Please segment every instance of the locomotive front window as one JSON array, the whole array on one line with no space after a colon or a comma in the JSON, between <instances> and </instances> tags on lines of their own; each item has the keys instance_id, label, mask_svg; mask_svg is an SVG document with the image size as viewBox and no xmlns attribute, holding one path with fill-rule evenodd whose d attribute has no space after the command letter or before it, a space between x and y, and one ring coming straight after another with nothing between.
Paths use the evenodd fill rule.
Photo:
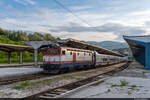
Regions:
<instances>
[{"instance_id":1,"label":"locomotive front window","mask_svg":"<svg viewBox=\"0 0 150 100\"><path fill-rule=\"evenodd\" d=\"M63 49L62 54L63 55L65 55L65 51Z\"/></svg>"},{"instance_id":2,"label":"locomotive front window","mask_svg":"<svg viewBox=\"0 0 150 100\"><path fill-rule=\"evenodd\" d=\"M42 55L48 54L48 51L46 50L42 52L44 54Z\"/></svg>"},{"instance_id":3,"label":"locomotive front window","mask_svg":"<svg viewBox=\"0 0 150 100\"><path fill-rule=\"evenodd\" d=\"M57 49L51 49L50 51L49 49L49 54L54 54L55 55L59 54L59 50Z\"/></svg>"}]
</instances>

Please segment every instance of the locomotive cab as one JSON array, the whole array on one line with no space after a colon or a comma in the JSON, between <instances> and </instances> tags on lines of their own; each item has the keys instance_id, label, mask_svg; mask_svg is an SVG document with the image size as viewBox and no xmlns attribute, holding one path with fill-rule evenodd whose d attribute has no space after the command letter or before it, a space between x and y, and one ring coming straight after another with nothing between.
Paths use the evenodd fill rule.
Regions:
<instances>
[{"instance_id":1,"label":"locomotive cab","mask_svg":"<svg viewBox=\"0 0 150 100\"><path fill-rule=\"evenodd\" d=\"M49 72L53 71L55 74L55 70L58 71L56 70L60 65L59 61L60 63L60 56L61 52L60 48L46 48L43 52L43 65L41 66L44 70L44 72Z\"/></svg>"}]
</instances>

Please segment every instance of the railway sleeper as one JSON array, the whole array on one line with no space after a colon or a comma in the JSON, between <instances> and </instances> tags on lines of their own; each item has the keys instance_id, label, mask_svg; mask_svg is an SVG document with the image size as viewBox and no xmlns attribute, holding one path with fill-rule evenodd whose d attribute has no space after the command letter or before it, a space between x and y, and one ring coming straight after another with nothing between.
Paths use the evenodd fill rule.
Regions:
<instances>
[{"instance_id":1,"label":"railway sleeper","mask_svg":"<svg viewBox=\"0 0 150 100\"><path fill-rule=\"evenodd\" d=\"M69 91L66 89L57 89L58 92L64 92L62 93Z\"/></svg>"},{"instance_id":2,"label":"railway sleeper","mask_svg":"<svg viewBox=\"0 0 150 100\"><path fill-rule=\"evenodd\" d=\"M60 93L53 91L48 93L53 94L59 95Z\"/></svg>"},{"instance_id":3,"label":"railway sleeper","mask_svg":"<svg viewBox=\"0 0 150 100\"><path fill-rule=\"evenodd\" d=\"M51 98L53 97L47 96L42 96L44 95L38 97L41 98Z\"/></svg>"},{"instance_id":4,"label":"railway sleeper","mask_svg":"<svg viewBox=\"0 0 150 100\"><path fill-rule=\"evenodd\" d=\"M57 96L54 94L47 93L42 96L48 96L53 97Z\"/></svg>"}]
</instances>

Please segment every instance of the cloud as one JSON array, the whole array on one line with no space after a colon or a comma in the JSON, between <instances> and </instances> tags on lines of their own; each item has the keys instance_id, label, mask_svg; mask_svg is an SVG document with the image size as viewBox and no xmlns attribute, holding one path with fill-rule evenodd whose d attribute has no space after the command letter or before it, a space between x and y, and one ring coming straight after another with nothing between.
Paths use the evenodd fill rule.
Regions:
<instances>
[{"instance_id":1,"label":"cloud","mask_svg":"<svg viewBox=\"0 0 150 100\"><path fill-rule=\"evenodd\" d=\"M35 1L29 0L25 0L28 4L35 5L37 3Z\"/></svg>"},{"instance_id":2,"label":"cloud","mask_svg":"<svg viewBox=\"0 0 150 100\"><path fill-rule=\"evenodd\" d=\"M12 5L8 4L6 7L6 9L12 9L13 8Z\"/></svg>"},{"instance_id":3,"label":"cloud","mask_svg":"<svg viewBox=\"0 0 150 100\"><path fill-rule=\"evenodd\" d=\"M80 32L73 33L63 32L58 32L60 33L55 33L55 35L63 39L69 38L73 38L78 40L91 41L99 41L97 42L102 41L115 40L118 36L115 34L111 32L100 32L102 33L96 32L84 32L80 33Z\"/></svg>"},{"instance_id":4,"label":"cloud","mask_svg":"<svg viewBox=\"0 0 150 100\"><path fill-rule=\"evenodd\" d=\"M142 11L138 11L129 13L128 15L135 16L136 16L143 15L141 16L145 15L150 14L150 10L144 10Z\"/></svg>"},{"instance_id":5,"label":"cloud","mask_svg":"<svg viewBox=\"0 0 150 100\"><path fill-rule=\"evenodd\" d=\"M93 8L91 6L87 5L85 6L74 6L70 7L71 10L76 11L87 10L85 9Z\"/></svg>"},{"instance_id":6,"label":"cloud","mask_svg":"<svg viewBox=\"0 0 150 100\"><path fill-rule=\"evenodd\" d=\"M16 19L10 18L6 18L2 20L2 22L10 24L16 24L17 23Z\"/></svg>"},{"instance_id":7,"label":"cloud","mask_svg":"<svg viewBox=\"0 0 150 100\"><path fill-rule=\"evenodd\" d=\"M62 32L75 33L80 32L78 33L87 32L101 32L99 33L104 32L111 32L119 36L118 38L119 38L123 35L132 35L130 34L135 35L139 35L146 32L145 31L145 30L140 27L135 27L125 26L120 24L112 23L107 23L100 26L92 27L88 27L82 26L78 24L74 23L70 23L70 25L66 26L62 26L56 27L50 30L53 32Z\"/></svg>"},{"instance_id":8,"label":"cloud","mask_svg":"<svg viewBox=\"0 0 150 100\"><path fill-rule=\"evenodd\" d=\"M138 21L141 20L148 20L149 16L143 19L142 17L137 17L138 13L126 14L126 16L119 15L118 13L112 14L114 13L101 13L101 11L98 11L86 10L90 8L90 6L72 6L71 8L74 14L79 16L80 18L85 20L86 22L90 24L91 25L88 25L77 18L75 17L71 14L63 10L57 9L52 9L44 7L37 7L33 6L32 10L27 9L24 11L13 11L12 14L11 13L8 14L13 15L11 14L15 15L2 19L0 19L1 25L7 29L13 29L18 30L16 29L22 30L35 32L39 32L50 33L55 36L57 36L63 38L73 38L81 40L90 41L97 41L114 40L121 41L122 39L122 35L137 35L146 34L146 30L143 26L139 26L138 22L145 22L143 21ZM36 3L35 1L31 0L14 0L17 2L24 5L35 5ZM141 14L138 15L142 16Z\"/></svg>"},{"instance_id":9,"label":"cloud","mask_svg":"<svg viewBox=\"0 0 150 100\"><path fill-rule=\"evenodd\" d=\"M35 5L37 3L35 1L29 0L15 0L15 2L19 3L26 6L29 5Z\"/></svg>"}]
</instances>

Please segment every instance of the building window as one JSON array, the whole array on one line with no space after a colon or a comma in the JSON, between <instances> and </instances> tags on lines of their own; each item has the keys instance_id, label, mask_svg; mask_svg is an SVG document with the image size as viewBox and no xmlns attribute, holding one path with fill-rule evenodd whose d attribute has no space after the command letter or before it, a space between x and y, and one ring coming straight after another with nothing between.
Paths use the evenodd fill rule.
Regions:
<instances>
[{"instance_id":1,"label":"building window","mask_svg":"<svg viewBox=\"0 0 150 100\"><path fill-rule=\"evenodd\" d=\"M63 49L62 54L63 55L65 55L65 51Z\"/></svg>"}]
</instances>

